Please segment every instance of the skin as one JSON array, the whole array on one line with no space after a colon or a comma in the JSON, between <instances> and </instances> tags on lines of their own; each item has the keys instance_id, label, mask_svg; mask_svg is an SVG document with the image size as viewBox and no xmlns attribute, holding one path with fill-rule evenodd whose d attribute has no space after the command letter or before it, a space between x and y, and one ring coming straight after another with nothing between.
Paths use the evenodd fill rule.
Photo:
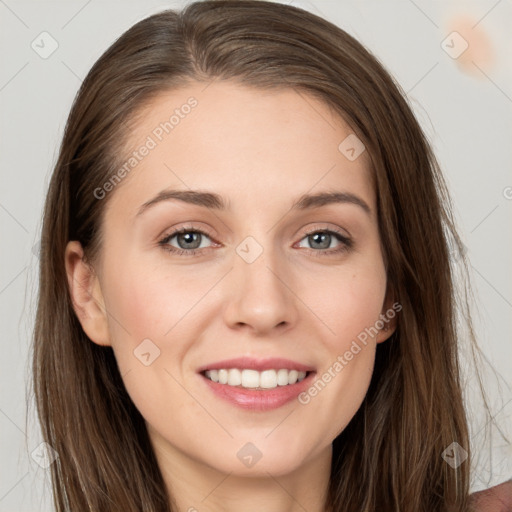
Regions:
<instances>
[{"instance_id":1,"label":"skin","mask_svg":"<svg viewBox=\"0 0 512 512\"><path fill-rule=\"evenodd\" d=\"M146 106L127 142L128 153L139 147L168 114L194 96L199 103L111 193L103 225L105 242L98 260L91 266L84 264L82 246L74 240L66 248L66 268L75 311L91 342L112 347L128 393L143 416L164 478L181 511L321 511L329 479L333 442L358 410L370 384L377 344L385 341L395 329L395 320L368 340L367 345L306 406L295 401L268 412L243 410L214 396L195 370L202 365L234 357L285 357L316 368L318 378L350 347L353 340L391 307L394 298L386 296L386 271L381 247L367 151L351 162L337 147L353 131L323 103L308 95L291 90L261 91L225 81L209 85L194 83L182 89L163 93ZM219 211L174 200L161 202L137 216L140 206L166 188L217 192L227 199L232 209ZM335 190L353 193L368 203L370 214L355 204L331 204L308 211L290 212L291 204L303 194ZM166 251L158 242L173 230L185 226L208 231L196 256L178 255ZM328 250L307 236L308 230L324 231L335 228L354 241L347 252L324 254L343 245L333 235ZM147 367L132 352L146 338L160 349L160 355ZM250 235L264 251L253 263L247 263L235 250ZM236 454L249 441L263 454L255 465L246 468ZM176 236L166 244L180 249L180 239Z\"/></svg>"},{"instance_id":2,"label":"skin","mask_svg":"<svg viewBox=\"0 0 512 512\"><path fill-rule=\"evenodd\" d=\"M485 512L510 512L512 509L512 479L493 487L473 494L471 498L471 510Z\"/></svg>"}]
</instances>

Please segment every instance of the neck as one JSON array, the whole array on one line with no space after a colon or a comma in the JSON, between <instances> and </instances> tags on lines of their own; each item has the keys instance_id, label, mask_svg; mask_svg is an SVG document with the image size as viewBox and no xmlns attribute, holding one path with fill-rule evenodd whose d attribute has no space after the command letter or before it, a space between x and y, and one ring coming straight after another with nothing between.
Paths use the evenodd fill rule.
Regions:
<instances>
[{"instance_id":1,"label":"neck","mask_svg":"<svg viewBox=\"0 0 512 512\"><path fill-rule=\"evenodd\" d=\"M161 438L153 431L150 435L157 460L170 496L177 506L176 511L185 512L238 512L242 510L246 512L305 512L324 512L330 476L332 453L332 444L312 458L303 461L301 466L285 474L274 474L270 471L260 471L253 476L237 475L234 471L225 473L188 456Z\"/></svg>"}]
</instances>

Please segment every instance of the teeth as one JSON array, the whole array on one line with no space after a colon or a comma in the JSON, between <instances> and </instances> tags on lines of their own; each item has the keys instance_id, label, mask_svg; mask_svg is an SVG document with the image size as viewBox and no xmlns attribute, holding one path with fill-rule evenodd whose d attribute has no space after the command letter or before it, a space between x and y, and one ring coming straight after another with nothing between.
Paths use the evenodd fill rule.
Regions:
<instances>
[{"instance_id":1,"label":"teeth","mask_svg":"<svg viewBox=\"0 0 512 512\"><path fill-rule=\"evenodd\" d=\"M306 372L302 371L282 369L276 370L272 369L259 372L255 370L247 369L242 370L238 369L221 369L217 370L207 370L204 375L214 382L251 389L259 388L262 389L272 389L278 386L290 385L303 380L306 376Z\"/></svg>"}]
</instances>

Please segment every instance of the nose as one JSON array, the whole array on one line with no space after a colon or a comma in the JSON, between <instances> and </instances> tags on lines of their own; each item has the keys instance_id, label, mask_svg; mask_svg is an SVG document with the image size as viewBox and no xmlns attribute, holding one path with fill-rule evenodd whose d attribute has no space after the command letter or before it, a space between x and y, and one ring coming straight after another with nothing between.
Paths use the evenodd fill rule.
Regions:
<instances>
[{"instance_id":1,"label":"nose","mask_svg":"<svg viewBox=\"0 0 512 512\"><path fill-rule=\"evenodd\" d=\"M233 329L246 329L258 336L268 335L274 330L278 329L282 332L292 327L298 320L297 298L293 291L293 279L290 272L286 267L286 260L278 262L276 257L270 257L269 250L265 250L255 261L249 263L239 256L235 255L234 267L230 274L226 292L229 298L224 313L225 322Z\"/></svg>"}]
</instances>

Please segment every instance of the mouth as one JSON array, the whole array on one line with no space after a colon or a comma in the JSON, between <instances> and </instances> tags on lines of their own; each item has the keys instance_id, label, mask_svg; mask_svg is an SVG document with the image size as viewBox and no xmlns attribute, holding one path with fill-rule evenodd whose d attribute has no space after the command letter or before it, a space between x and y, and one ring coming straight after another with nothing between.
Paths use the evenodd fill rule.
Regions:
<instances>
[{"instance_id":1,"label":"mouth","mask_svg":"<svg viewBox=\"0 0 512 512\"><path fill-rule=\"evenodd\" d=\"M241 387L247 389L274 389L278 387L292 385L303 380L316 370L312 367L298 362L283 358L272 358L260 359L253 357L240 357L233 359L220 361L200 367L197 371L212 382L233 387Z\"/></svg>"},{"instance_id":2,"label":"mouth","mask_svg":"<svg viewBox=\"0 0 512 512\"><path fill-rule=\"evenodd\" d=\"M300 371L295 369L289 370L284 368L259 371L251 369L229 368L222 368L220 369L213 369L200 372L203 376L213 382L233 387L255 390L264 390L273 389L283 386L290 386L302 381L312 373L311 371Z\"/></svg>"},{"instance_id":3,"label":"mouth","mask_svg":"<svg viewBox=\"0 0 512 512\"><path fill-rule=\"evenodd\" d=\"M297 398L299 394L305 390L312 384L316 371L313 367L289 360L276 358L261 360L246 357L213 363L199 368L197 372L206 386L206 392L212 392L214 396L237 407L253 411L267 411L281 407Z\"/></svg>"}]
</instances>

